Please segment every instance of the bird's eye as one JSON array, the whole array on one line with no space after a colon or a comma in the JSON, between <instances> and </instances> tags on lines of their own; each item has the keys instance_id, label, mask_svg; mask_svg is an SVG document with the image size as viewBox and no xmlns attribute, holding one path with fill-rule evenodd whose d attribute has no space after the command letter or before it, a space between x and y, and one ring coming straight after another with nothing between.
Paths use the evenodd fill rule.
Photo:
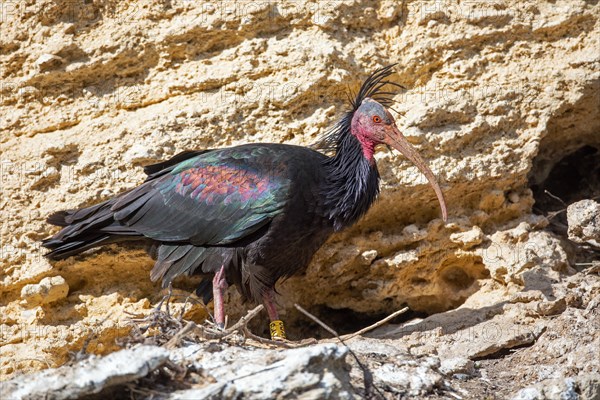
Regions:
<instances>
[{"instance_id":1,"label":"bird's eye","mask_svg":"<svg viewBox=\"0 0 600 400\"><path fill-rule=\"evenodd\" d=\"M372 117L373 122L377 123L381 123L382 120L381 117L380 117L376 115Z\"/></svg>"}]
</instances>

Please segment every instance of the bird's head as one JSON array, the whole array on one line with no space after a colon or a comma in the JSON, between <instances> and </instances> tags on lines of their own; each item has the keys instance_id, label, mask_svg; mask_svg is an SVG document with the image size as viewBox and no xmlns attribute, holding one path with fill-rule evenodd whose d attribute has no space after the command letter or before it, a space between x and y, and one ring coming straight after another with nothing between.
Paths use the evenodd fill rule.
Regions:
<instances>
[{"instance_id":1,"label":"bird's head","mask_svg":"<svg viewBox=\"0 0 600 400\"><path fill-rule=\"evenodd\" d=\"M433 173L422 158L397 127L394 119L390 112L383 105L377 101L367 97L361 103L352 116L350 133L358 139L362 147L363 155L369 160L374 162L373 157L376 146L382 144L390 146L398 151L415 164L428 180L435 192L441 207L443 219L447 221L447 211L444 197L440 187Z\"/></svg>"},{"instance_id":2,"label":"bird's head","mask_svg":"<svg viewBox=\"0 0 600 400\"><path fill-rule=\"evenodd\" d=\"M447 220L447 210L444 196L435 176L422 158L397 127L394 119L388 109L393 101L389 96L394 94L380 90L387 85L401 86L384 79L392 74L394 65L390 65L376 71L364 82L352 103L352 109L334 127L317 146L323 148L331 148L333 144L338 147L348 135L354 136L360 143L364 157L373 164L376 145L387 145L397 150L412 162L425 176L434 190L440 204L444 221Z\"/></svg>"},{"instance_id":3,"label":"bird's head","mask_svg":"<svg viewBox=\"0 0 600 400\"><path fill-rule=\"evenodd\" d=\"M350 133L358 139L362 147L364 156L372 162L376 145L383 144L393 146L392 141L392 137L403 137L396 126L394 118L388 110L380 103L370 98L365 98L352 116Z\"/></svg>"}]
</instances>

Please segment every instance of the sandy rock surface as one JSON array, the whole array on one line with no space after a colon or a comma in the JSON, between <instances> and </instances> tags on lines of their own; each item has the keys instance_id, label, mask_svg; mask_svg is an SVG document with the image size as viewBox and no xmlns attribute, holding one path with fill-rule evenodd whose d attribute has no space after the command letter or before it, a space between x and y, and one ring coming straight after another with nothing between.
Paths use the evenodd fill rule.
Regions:
<instances>
[{"instance_id":1,"label":"sandy rock surface","mask_svg":"<svg viewBox=\"0 0 600 400\"><path fill-rule=\"evenodd\" d=\"M600 337L597 333L600 322L600 278L594 275L578 274L552 285L553 299L549 300L541 293L523 292L507 301L484 307L475 307L467 303L455 310L399 324L391 323L359 336L276 344L260 342L237 331L227 333L225 338L211 339L195 324L191 330L179 328L174 336L164 335L159 340L151 335L142 340L153 344L138 344L102 357L77 353L66 366L19 376L0 384L0 395L3 399L38 398L50 389L52 399L75 398L93 394L98 398L215 399L261 398L295 399L396 399L400 398L463 399L565 399L592 400L600 397L600 375L597 362ZM167 323L161 331L170 331Z\"/></svg>"},{"instance_id":2,"label":"sandy rock surface","mask_svg":"<svg viewBox=\"0 0 600 400\"><path fill-rule=\"evenodd\" d=\"M328 335L293 309L294 302L304 306L343 333L354 331L406 305L416 312L406 319L431 315L440 327L425 330L438 339L417 346L420 355L444 354L432 371L472 371L466 359L490 364L492 380L519 382L511 394L545 380L564 383L565 378L600 372L582 365L562 369L562 356L548 351L549 375L514 379L499 372L500 367L516 372L514 354L504 359L506 348L528 348L547 343L560 318L571 318L598 341L597 310L600 283L594 273L577 278L600 257L594 247L568 240L567 206L579 200L598 200L600 185L600 3L589 1L540 2L507 0L453 4L418 1L263 2L115 1L40 1L3 4L0 34L0 380L66 363L86 342L88 351L102 356L118 349L115 339L126 337L131 329L128 313L147 314L166 293L148 279L152 262L142 249L113 247L51 264L43 256L40 240L57 231L44 221L51 212L93 204L144 181L142 166L186 150L264 141L309 145L344 111L347 88L355 89L374 68L399 62L394 80L408 89L397 94L397 124L432 167L446 195L451 218L445 225L440 218L437 202L424 177L405 159L382 148L376 155L383 182L380 199L360 224L333 237L317 254L304 276L280 284L280 305L291 339ZM457 347L453 332L494 322L500 310L516 333L491 341L476 335ZM181 311L193 283L179 282L174 291L173 309ZM400 394L411 390L396 381L401 374L388 371L377 374ZM191 298L184 317L201 322L207 312ZM233 320L246 310L232 289L228 308ZM582 337L573 337L571 349L587 349ZM252 329L265 334L266 315ZM464 390L484 390L468 379ZM441 381L433 379L429 393L435 393ZM385 368L401 368L402 362Z\"/></svg>"},{"instance_id":3,"label":"sandy rock surface","mask_svg":"<svg viewBox=\"0 0 600 400\"><path fill-rule=\"evenodd\" d=\"M569 228L568 232L570 240L580 243L590 241L594 246L600 247L600 203L592 200L584 200L579 202L571 204L567 210L567 216Z\"/></svg>"}]
</instances>

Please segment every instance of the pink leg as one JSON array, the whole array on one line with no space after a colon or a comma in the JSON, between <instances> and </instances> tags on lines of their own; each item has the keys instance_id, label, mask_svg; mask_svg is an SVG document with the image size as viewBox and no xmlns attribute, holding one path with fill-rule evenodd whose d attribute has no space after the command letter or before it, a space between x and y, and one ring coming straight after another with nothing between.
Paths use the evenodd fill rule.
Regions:
<instances>
[{"instance_id":1,"label":"pink leg","mask_svg":"<svg viewBox=\"0 0 600 400\"><path fill-rule=\"evenodd\" d=\"M271 288L271 290L269 290L263 295L263 299L264 305L271 321L279 320L277 309L274 303L274 292Z\"/></svg>"},{"instance_id":2,"label":"pink leg","mask_svg":"<svg viewBox=\"0 0 600 400\"><path fill-rule=\"evenodd\" d=\"M228 287L228 285L225 276L224 266L222 266L220 270L216 273L213 279L213 294L214 316L214 320L218 327L224 328L225 324L225 319L224 304L223 299L225 291Z\"/></svg>"},{"instance_id":3,"label":"pink leg","mask_svg":"<svg viewBox=\"0 0 600 400\"><path fill-rule=\"evenodd\" d=\"M283 323L279 318L278 313L276 307L274 303L274 290L270 289L263 296L263 302L269 316L271 322L269 327L272 340L286 340L286 336L284 327Z\"/></svg>"}]
</instances>

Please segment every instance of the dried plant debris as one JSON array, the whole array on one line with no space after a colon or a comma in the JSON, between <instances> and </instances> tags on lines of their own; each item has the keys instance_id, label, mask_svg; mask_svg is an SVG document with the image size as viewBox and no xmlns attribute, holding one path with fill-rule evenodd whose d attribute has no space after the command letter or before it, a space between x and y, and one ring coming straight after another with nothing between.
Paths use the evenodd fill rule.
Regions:
<instances>
[{"instance_id":1,"label":"dried plant debris","mask_svg":"<svg viewBox=\"0 0 600 400\"><path fill-rule=\"evenodd\" d=\"M578 275L569 283L583 289L576 308L563 298L551 302L545 301L543 295L515 298L514 302L498 306L498 311L487 317L482 310L444 313L394 326L389 325L392 315L354 334L339 336L336 330L299 305L305 317L322 325L333 337L322 341L275 342L252 335L246 324L263 309L259 305L228 328L219 330L211 322L200 325L162 309L144 318L135 318L138 328L132 330L132 337L122 345L128 347L105 357L89 356L70 365L16 378L2 385L2 398L38 398L42 390L51 390L47 398L58 399L66 398L189 399L281 398L368 399L426 398L433 399L502 399L539 392L545 396L534 398L552 398L550 390L534 384L551 376L572 371L572 378L551 383L561 393L583 393L582 399L593 399L598 390L583 387L585 382L597 383L600 372L589 359L600 344L593 330L600 317L598 310L600 278ZM548 303L563 305L553 312L540 313L538 309ZM529 314L540 329L517 320L522 314ZM527 374L533 364L541 366L535 377ZM561 363L545 365L550 357L561 357ZM506 379L516 379L518 386L506 387ZM563 355L556 354L555 348L565 348ZM559 296L562 289L557 285L554 292Z\"/></svg>"},{"instance_id":2,"label":"dried plant debris","mask_svg":"<svg viewBox=\"0 0 600 400\"><path fill-rule=\"evenodd\" d=\"M127 383L145 376L168 362L169 354L167 350L154 346L140 346L116 352L104 357L92 356L71 366L65 366L40 372L34 376L24 375L4 383L0 388L1 399L29 399L48 398L57 400L77 398L102 392L110 387Z\"/></svg>"}]
</instances>

